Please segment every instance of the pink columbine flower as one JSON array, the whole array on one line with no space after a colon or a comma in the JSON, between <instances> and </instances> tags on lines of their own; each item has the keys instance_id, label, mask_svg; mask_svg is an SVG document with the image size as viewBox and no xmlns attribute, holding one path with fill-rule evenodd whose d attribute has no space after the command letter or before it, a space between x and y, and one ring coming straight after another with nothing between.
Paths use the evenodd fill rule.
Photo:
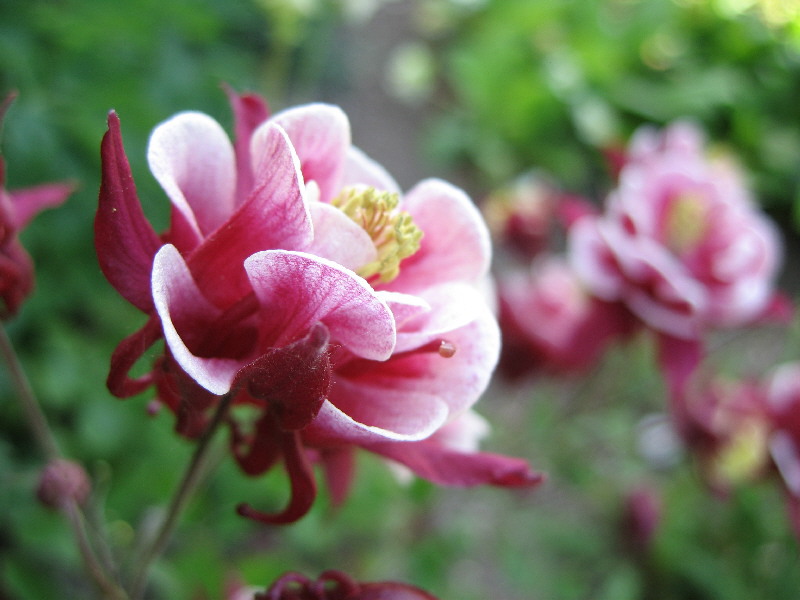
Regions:
<instances>
[{"instance_id":1,"label":"pink columbine flower","mask_svg":"<svg viewBox=\"0 0 800 600\"><path fill-rule=\"evenodd\" d=\"M19 234L36 215L43 209L56 206L63 203L73 190L75 185L68 183L47 184L19 190L7 191L5 187L5 163L0 155L0 319L6 319L15 315L26 298L34 287L34 273L32 261L20 242ZM10 93L0 104L0 128L6 111L15 96Z\"/></svg>"},{"instance_id":2,"label":"pink columbine flower","mask_svg":"<svg viewBox=\"0 0 800 600\"><path fill-rule=\"evenodd\" d=\"M706 156L699 131L688 123L678 123L659 133L644 128L634 136L616 188L610 193L603 215L582 217L570 231L570 256L575 269L593 294L607 301L622 301L647 325L660 333L682 339L698 339L710 328L745 326L765 315L775 304L773 285L781 255L779 236L773 224L756 208L738 171L731 162Z\"/></svg>"},{"instance_id":3,"label":"pink columbine flower","mask_svg":"<svg viewBox=\"0 0 800 600\"><path fill-rule=\"evenodd\" d=\"M503 352L500 365L502 371L511 377L538 370L564 372L584 370L594 365L612 340L628 336L635 329L636 321L621 303L609 303L592 296L564 257L559 255L547 255L534 261L529 271L511 273L501 278L499 283L500 309L500 322L503 333Z\"/></svg>"},{"instance_id":4,"label":"pink columbine flower","mask_svg":"<svg viewBox=\"0 0 800 600\"><path fill-rule=\"evenodd\" d=\"M351 144L348 117L335 106L317 104L296 107L269 117L266 105L257 97L231 94L237 135L233 145L217 122L202 113L181 113L155 128L147 150L151 170L172 202L171 227L159 237L142 213L124 151L117 116L112 112L102 148L103 176L95 228L99 262L108 279L124 297L149 316L145 327L122 342L114 354L108 382L112 393L125 398L155 384L159 399L177 415L177 430L190 438L200 435L223 394L234 398L229 420L233 453L246 474L260 475L282 457L292 484L292 499L284 511L270 515L242 505L240 513L268 522L294 521L308 511L316 491L310 461L321 462L336 500L341 500L349 485L353 447L362 447L400 462L424 477L448 484L530 485L540 480L524 461L482 453L456 451L430 438L470 408L487 385L499 352L498 326L479 289L490 265L488 230L464 192L440 180L424 180L404 195L388 173ZM162 336L167 348L150 373L133 380L127 373L144 351Z\"/></svg>"},{"instance_id":5,"label":"pink columbine flower","mask_svg":"<svg viewBox=\"0 0 800 600\"><path fill-rule=\"evenodd\" d=\"M676 427L687 446L698 461L706 480L714 490L723 493L743 482L751 481L764 475L770 467L768 440L773 424L763 383L752 379L736 380L720 377L695 377L690 385L671 398L671 408Z\"/></svg>"}]
</instances>

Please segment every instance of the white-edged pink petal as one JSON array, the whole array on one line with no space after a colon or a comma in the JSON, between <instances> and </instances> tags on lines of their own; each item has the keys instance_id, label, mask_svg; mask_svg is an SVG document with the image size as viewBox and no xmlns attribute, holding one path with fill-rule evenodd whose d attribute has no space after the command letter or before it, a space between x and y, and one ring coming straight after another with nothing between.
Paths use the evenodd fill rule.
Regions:
<instances>
[{"instance_id":1,"label":"white-edged pink petal","mask_svg":"<svg viewBox=\"0 0 800 600\"><path fill-rule=\"evenodd\" d=\"M420 249L400 264L400 276L388 285L389 289L406 292L412 292L444 282L453 281L478 283L488 271L491 259L491 246L489 232L478 209L462 190L442 180L428 179L419 183L405 196L402 208L410 213L415 223L423 232Z\"/></svg>"},{"instance_id":2,"label":"white-edged pink petal","mask_svg":"<svg viewBox=\"0 0 800 600\"><path fill-rule=\"evenodd\" d=\"M303 175L305 181L315 181L319 187L322 201L328 202L341 191L341 180L347 151L351 139L349 119L339 107L327 104L315 103L288 109L274 115L268 122L280 125L287 133L298 155ZM263 125L254 134L251 149L254 165L258 165L262 144Z\"/></svg>"},{"instance_id":3,"label":"white-edged pink petal","mask_svg":"<svg viewBox=\"0 0 800 600\"><path fill-rule=\"evenodd\" d=\"M423 290L418 296L430 308L424 312L420 311L412 318L406 318L401 323L396 314L397 328L397 339L395 353L413 349L439 338L448 338L448 333L467 325L485 312L488 307L482 292L470 285L459 283L446 283Z\"/></svg>"},{"instance_id":4,"label":"white-edged pink petal","mask_svg":"<svg viewBox=\"0 0 800 600\"><path fill-rule=\"evenodd\" d=\"M370 394L375 397L387 395L392 396L399 393L420 394L438 398L448 406L451 416L461 413L475 403L488 385L499 356L500 344L499 328L493 315L486 305L476 307L477 313L470 323L454 330L442 333L441 338L455 347L455 354L449 357L441 356L435 348L421 347L395 353L390 360L383 362L355 361L336 371L336 382L329 397L332 402L349 414L358 407L349 408L353 401L351 395L342 391L346 383L370 389Z\"/></svg>"},{"instance_id":5,"label":"white-edged pink petal","mask_svg":"<svg viewBox=\"0 0 800 600\"><path fill-rule=\"evenodd\" d=\"M228 392L236 372L242 365L237 361L227 359L201 358L192 353L184 340L183 335L197 335L219 315L220 311L206 299L197 287L187 266L177 249L171 245L164 245L154 257L152 276L152 285L154 305L161 320L165 340L174 358L187 374L201 386L214 394L221 395Z\"/></svg>"},{"instance_id":6,"label":"white-edged pink petal","mask_svg":"<svg viewBox=\"0 0 800 600\"><path fill-rule=\"evenodd\" d=\"M318 322L325 324L333 340L342 344L355 355L372 360L386 360L393 351L396 337L394 319L388 307L374 292L364 279L344 267L326 259L305 253L271 250L254 254L245 261L245 269L262 308L264 323L262 327L263 344L276 347L289 343Z\"/></svg>"},{"instance_id":7,"label":"white-edged pink petal","mask_svg":"<svg viewBox=\"0 0 800 600\"><path fill-rule=\"evenodd\" d=\"M307 204L304 199L303 184L297 157L285 132L278 125L270 124L262 130L262 165L255 173L255 187L245 202L239 206L223 227L214 232L189 258L192 272L209 299L221 306L234 302L250 290L243 266L245 258L259 251L273 249L302 250L310 244L313 236L313 228Z\"/></svg>"},{"instance_id":8,"label":"white-edged pink petal","mask_svg":"<svg viewBox=\"0 0 800 600\"><path fill-rule=\"evenodd\" d=\"M236 171L233 147L222 127L211 117L197 112L183 112L157 126L151 135L148 147L147 157L151 171L169 197L175 208L196 231L201 239L222 224L232 214L235 200Z\"/></svg>"},{"instance_id":9,"label":"white-edged pink petal","mask_svg":"<svg viewBox=\"0 0 800 600\"><path fill-rule=\"evenodd\" d=\"M344 411L328 400L323 405L317 417L304 432L304 437L313 443L364 443L386 441L417 441L429 437L445 423L449 412L447 406L437 397L421 393L370 387L361 383L337 382L335 387L342 398L347 398L348 402Z\"/></svg>"},{"instance_id":10,"label":"white-edged pink petal","mask_svg":"<svg viewBox=\"0 0 800 600\"><path fill-rule=\"evenodd\" d=\"M361 267L377 259L377 251L372 240L365 230L357 224L341 210L327 203L311 202L309 208L314 230L314 238L310 245L305 249L308 253L324 257L349 269L355 271Z\"/></svg>"},{"instance_id":11,"label":"white-edged pink petal","mask_svg":"<svg viewBox=\"0 0 800 600\"><path fill-rule=\"evenodd\" d=\"M349 146L347 153L347 158L344 170L342 186L351 186L364 185L380 190L396 193L401 193L399 185L385 168L367 155L360 149L354 146Z\"/></svg>"}]
</instances>

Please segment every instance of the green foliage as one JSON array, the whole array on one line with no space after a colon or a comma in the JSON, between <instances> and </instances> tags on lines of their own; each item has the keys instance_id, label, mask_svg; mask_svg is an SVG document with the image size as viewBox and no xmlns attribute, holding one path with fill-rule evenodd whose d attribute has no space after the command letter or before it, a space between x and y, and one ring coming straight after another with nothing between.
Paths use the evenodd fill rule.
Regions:
<instances>
[{"instance_id":1,"label":"green foliage","mask_svg":"<svg viewBox=\"0 0 800 600\"><path fill-rule=\"evenodd\" d=\"M532 386L495 385L479 407L495 426L490 450L524 456L550 476L539 491L441 490L420 481L401 486L377 458L361 455L352 498L334 510L325 491L307 518L289 528L264 528L234 516L235 505L243 500L267 511L286 501L286 475L279 469L256 481L243 478L217 439L216 468L198 492L154 577L153 598L218 598L229 577L264 585L289 569L312 575L336 567L365 580L398 579L424 586L443 599L568 600L793 599L800 588L797 547L789 531L781 496L766 486L743 487L726 499L715 498L702 485L689 459L654 468L636 452L637 424L647 414L663 410L662 388L649 347L643 343L611 353L599 370L582 381L539 380ZM98 269L91 239L99 176L99 146L109 108L120 113L125 143L146 212L161 227L167 220L166 199L148 173L144 157L147 135L155 124L182 109L202 110L231 125L221 83L264 92L276 108L294 97L315 101L317 92L342 83L335 33L340 11L329 1L310 17L291 12L288 3L197 0L111 2L7 0L0 4L0 93L16 88L20 95L7 116L2 143L10 189L61 179L77 180L81 187L65 206L38 216L22 238L37 265L37 291L8 328L64 451L84 463L94 479L98 524L107 530L113 555L127 558L160 515L191 454L192 444L175 436L171 414L147 415L148 395L120 402L103 386L114 345L141 326L143 317L112 290ZM796 47L748 16L723 17L701 3L500 0L466 10L449 9L460 21L435 41L449 95L428 148L447 160L463 160L476 168L476 185L484 189L532 166L546 168L573 189L602 189L604 169L597 148L626 136L638 123L692 115L744 153L766 200L782 207L797 197L800 148L797 116L798 60ZM42 463L17 406L5 369L0 369L0 598L92 598L65 521L31 500ZM626 492L644 482L662 494L664 516L647 556L630 555L617 527ZM799 336L795 329L787 356L796 356Z\"/></svg>"},{"instance_id":2,"label":"green foliage","mask_svg":"<svg viewBox=\"0 0 800 600\"><path fill-rule=\"evenodd\" d=\"M730 144L753 174L762 201L782 216L800 199L800 182L796 168L800 161L800 122L797 118L796 99L800 90L800 45L792 34L791 24L769 27L753 9L743 14L723 14L717 2L652 2L617 0L532 2L525 0L490 0L453 18L446 36L435 43L440 71L449 93L447 102L438 101L439 115L430 146L440 160L474 167L479 185L498 185L531 168L546 169L573 191L600 194L607 188L602 150L621 143L642 123L664 124L678 118L690 118L700 122L714 139Z\"/></svg>"}]
</instances>

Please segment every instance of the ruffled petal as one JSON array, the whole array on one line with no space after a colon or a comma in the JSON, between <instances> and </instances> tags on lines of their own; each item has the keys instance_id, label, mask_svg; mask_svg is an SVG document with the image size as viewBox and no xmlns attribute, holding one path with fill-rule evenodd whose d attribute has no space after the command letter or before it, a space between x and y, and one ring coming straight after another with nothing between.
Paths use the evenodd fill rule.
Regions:
<instances>
[{"instance_id":1,"label":"ruffled petal","mask_svg":"<svg viewBox=\"0 0 800 600\"><path fill-rule=\"evenodd\" d=\"M341 210L331 205L319 202L311 202L309 207L314 229L314 240L305 250L309 253L324 257L353 271L377 259L377 253L374 243L366 231L352 220Z\"/></svg>"},{"instance_id":2,"label":"ruffled petal","mask_svg":"<svg viewBox=\"0 0 800 600\"><path fill-rule=\"evenodd\" d=\"M391 359L385 362L354 360L336 371L336 382L329 397L335 404L345 406L344 411L351 415L357 410L371 410L356 405L353 394L345 385L349 384L369 391L359 396L359 401L369 405L372 397L401 398L405 394L437 398L448 407L450 417L459 414L474 404L487 387L499 357L500 335L496 321L487 307L483 305L470 323L452 331L436 332L431 342L443 340L456 352L451 356L445 357L438 352L438 344L428 344L394 354ZM401 402L400 408L405 409Z\"/></svg>"},{"instance_id":3,"label":"ruffled petal","mask_svg":"<svg viewBox=\"0 0 800 600\"><path fill-rule=\"evenodd\" d=\"M317 322L322 322L330 332L332 340L341 343L353 354L373 360L385 360L390 356L395 344L395 325L391 312L384 302L378 298L368 284L354 273L331 261L304 253L281 251L265 251L253 255L245 261L245 267L264 314L262 334L263 347L277 347L291 342L303 335Z\"/></svg>"},{"instance_id":4,"label":"ruffled petal","mask_svg":"<svg viewBox=\"0 0 800 600\"><path fill-rule=\"evenodd\" d=\"M389 440L404 441L414 441L427 438L443 425L448 415L448 407L435 396L399 390L388 390L359 383L355 384L337 379L331 390L330 400L324 403L317 417L303 432L304 439L311 445L334 445L342 443L369 443Z\"/></svg>"},{"instance_id":5,"label":"ruffled petal","mask_svg":"<svg viewBox=\"0 0 800 600\"><path fill-rule=\"evenodd\" d=\"M95 244L100 266L107 279L125 299L144 312L152 310L152 299L150 289L150 277L153 258L162 244L158 236L144 216L136 191L129 164L123 148L119 120L113 110L108 117L108 130L101 143L102 173L98 208L94 222Z\"/></svg>"},{"instance_id":6,"label":"ruffled petal","mask_svg":"<svg viewBox=\"0 0 800 600\"><path fill-rule=\"evenodd\" d=\"M202 239L222 224L233 212L236 181L234 152L226 133L216 121L207 115L196 112L180 113L157 126L150 137L147 156L151 171L169 197L175 208Z\"/></svg>"},{"instance_id":7,"label":"ruffled petal","mask_svg":"<svg viewBox=\"0 0 800 600\"><path fill-rule=\"evenodd\" d=\"M401 322L401 318L405 311L396 316L397 324L397 342L395 353L407 351L421 346L439 337L447 337L447 333L465 326L474 320L476 316L485 314L487 306L486 301L482 293L472 286L458 283L448 283L430 288L419 294L418 298L426 303L430 310L418 313L412 318L406 318Z\"/></svg>"},{"instance_id":8,"label":"ruffled petal","mask_svg":"<svg viewBox=\"0 0 800 600\"><path fill-rule=\"evenodd\" d=\"M316 182L320 190L320 199L325 202L329 201L341 191L341 180L344 168L347 150L350 146L351 137L349 120L346 115L340 108L331 105L315 103L288 109L273 116L270 121L278 124L285 129L299 157L304 180ZM253 145L253 159L258 162L262 143L262 128L254 134Z\"/></svg>"},{"instance_id":9,"label":"ruffled petal","mask_svg":"<svg viewBox=\"0 0 800 600\"><path fill-rule=\"evenodd\" d=\"M429 179L420 183L406 195L402 208L410 213L415 223L424 232L419 250L401 263L399 277L387 285L388 289L414 293L420 289L448 281L460 281L474 284L482 279L488 271L491 258L491 244L488 230L478 210L463 191L441 180Z\"/></svg>"},{"instance_id":10,"label":"ruffled petal","mask_svg":"<svg viewBox=\"0 0 800 600\"><path fill-rule=\"evenodd\" d=\"M372 187L376 189L400 194L401 189L395 180L384 167L368 156L362 150L352 145L347 152L347 158L344 171L342 186L351 186L360 185Z\"/></svg>"},{"instance_id":11,"label":"ruffled petal","mask_svg":"<svg viewBox=\"0 0 800 600\"><path fill-rule=\"evenodd\" d=\"M242 365L237 361L229 359L203 358L192 353L187 344L194 336L199 340L204 331L220 316L221 311L207 300L197 286L183 258L173 245L165 245L155 257L152 276L152 285L155 308L161 320L164 337L175 360L191 378L204 388L214 394L221 395L228 392L236 372Z\"/></svg>"},{"instance_id":12,"label":"ruffled petal","mask_svg":"<svg viewBox=\"0 0 800 600\"><path fill-rule=\"evenodd\" d=\"M226 306L249 292L249 285L243 267L245 258L259 251L278 248L290 250L303 249L311 242L313 234L311 218L303 196L303 186L296 155L285 133L280 127L270 124L262 132L262 166L256 173L256 186L248 199L222 227L213 233L188 259L193 275L210 299L220 306Z\"/></svg>"}]
</instances>

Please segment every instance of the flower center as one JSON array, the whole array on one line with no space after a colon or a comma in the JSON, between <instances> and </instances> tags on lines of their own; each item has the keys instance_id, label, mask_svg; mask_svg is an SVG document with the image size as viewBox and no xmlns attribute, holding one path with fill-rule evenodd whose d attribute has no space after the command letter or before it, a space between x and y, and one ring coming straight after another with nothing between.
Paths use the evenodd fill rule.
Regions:
<instances>
[{"instance_id":1,"label":"flower center","mask_svg":"<svg viewBox=\"0 0 800 600\"><path fill-rule=\"evenodd\" d=\"M676 253L682 253L690 249L697 244L705 234L707 223L707 206L702 200L701 195L693 192L683 192L671 201L666 217L665 228L665 236L668 244Z\"/></svg>"},{"instance_id":2,"label":"flower center","mask_svg":"<svg viewBox=\"0 0 800 600\"><path fill-rule=\"evenodd\" d=\"M415 224L408 212L396 210L400 200L398 194L384 191L379 191L371 187L346 187L341 194L332 200L332 204L341 209L344 213L365 230L372 240L377 251L377 259L359 268L357 273L372 283L386 283L398 277L400 261L414 254L419 248L423 233Z\"/></svg>"}]
</instances>

